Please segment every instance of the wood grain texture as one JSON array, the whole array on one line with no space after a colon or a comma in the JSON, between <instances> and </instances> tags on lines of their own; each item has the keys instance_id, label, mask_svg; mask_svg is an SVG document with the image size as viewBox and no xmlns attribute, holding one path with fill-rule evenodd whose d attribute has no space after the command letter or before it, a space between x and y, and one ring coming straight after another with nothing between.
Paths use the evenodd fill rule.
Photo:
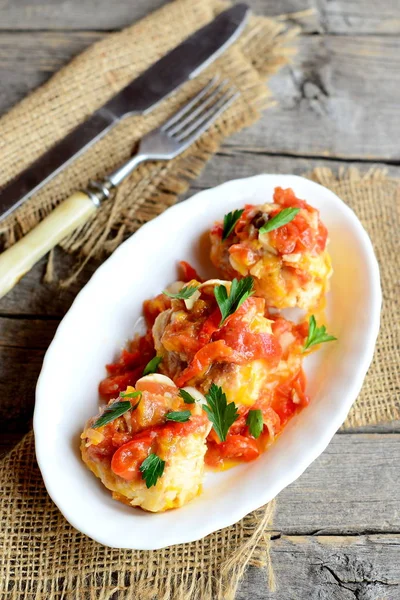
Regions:
<instances>
[{"instance_id":1,"label":"wood grain texture","mask_svg":"<svg viewBox=\"0 0 400 600\"><path fill-rule=\"evenodd\" d=\"M195 192L215 186L232 179L251 176L263 173L270 173L293 174L302 176L310 172L317 167L327 167L337 172L350 166L357 168L362 172L366 172L370 169L383 169L392 177L400 178L400 167L388 164L376 162L366 163L353 161L349 164L340 160L302 157L296 157L281 155L272 155L266 150L255 151L247 147L247 138L250 133L247 129L237 138L240 142L240 146L224 145L221 150L206 166L203 172L193 183L190 190L185 194L184 199L192 196ZM267 112L264 118L268 118Z\"/></svg>"},{"instance_id":2,"label":"wood grain texture","mask_svg":"<svg viewBox=\"0 0 400 600\"><path fill-rule=\"evenodd\" d=\"M115 0L111 3L107 0L40 0L3 0L0 4L0 29L16 29L20 30L43 29L89 29L108 30L119 29L144 16L166 3L162 0L121 0ZM394 0L383 0L378 4L372 0L279 0L246 0L256 14L276 15L312 9L315 13L307 19L307 30L346 34L370 33L397 34L400 30L400 4Z\"/></svg>"},{"instance_id":3,"label":"wood grain texture","mask_svg":"<svg viewBox=\"0 0 400 600\"><path fill-rule=\"evenodd\" d=\"M397 113L400 100L400 38L376 36L354 37L325 35L300 38L299 52L292 65L284 68L271 80L270 86L278 104L267 112L259 124L249 130L246 139L246 149L260 151L267 150L273 153L351 159L376 160L400 162L400 146L398 142L400 131L400 120ZM233 147L241 144L239 136L233 136L228 143Z\"/></svg>"},{"instance_id":4,"label":"wood grain texture","mask_svg":"<svg viewBox=\"0 0 400 600\"><path fill-rule=\"evenodd\" d=\"M400 162L400 120L397 115L400 102L400 37L315 35L302 37L299 41L299 53L292 65L281 70L270 82L277 105L270 109L257 125L229 140L229 147L278 154L360 160ZM0 80L8 82L0 89L0 113L8 109L30 91L48 79L50 75L83 49L104 35L97 32L45 32L23 33L0 33Z\"/></svg>"},{"instance_id":5,"label":"wood grain texture","mask_svg":"<svg viewBox=\"0 0 400 600\"><path fill-rule=\"evenodd\" d=\"M308 536L282 537L273 541L271 555L277 583L277 592L271 593L268 589L265 573L255 568L250 568L241 586L236 600L340 600L400 600L400 535L373 535L351 537L341 536L330 537L324 536L312 537Z\"/></svg>"},{"instance_id":6,"label":"wood grain texture","mask_svg":"<svg viewBox=\"0 0 400 600\"><path fill-rule=\"evenodd\" d=\"M396 434L353 434L349 435L336 435L326 450L299 479L280 493L273 527L287 534L327 534L379 532L400 532L400 484L399 480L400 468L398 458L400 450L400 436Z\"/></svg>"}]
</instances>

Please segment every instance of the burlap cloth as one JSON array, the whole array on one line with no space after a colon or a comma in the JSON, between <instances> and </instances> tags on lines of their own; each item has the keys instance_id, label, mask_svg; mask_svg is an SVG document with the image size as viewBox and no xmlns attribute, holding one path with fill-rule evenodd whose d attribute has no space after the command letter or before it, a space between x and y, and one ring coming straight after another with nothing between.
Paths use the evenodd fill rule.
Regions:
<instances>
[{"instance_id":1,"label":"burlap cloth","mask_svg":"<svg viewBox=\"0 0 400 600\"><path fill-rule=\"evenodd\" d=\"M116 550L101 546L76 531L68 524L48 497L34 457L33 434L29 433L15 449L0 462L0 590L1 598L47 600L75 599L178 600L233 600L242 575L249 564L269 568L269 583L273 588L273 575L269 558L270 534L273 503L254 512L235 525L213 534L200 541L152 552ZM111 35L90 49L0 120L0 184L4 183L151 62L193 30L205 23L225 5L217 0L178 0L124 32ZM170 205L197 174L225 136L256 120L269 97L261 80L287 59L282 44L293 34L284 32L284 23L254 16L243 37L209 72L218 70L231 77L242 92L242 98L196 146L171 163L144 166L122 188L114 202L106 203L96 219L63 243L65 250L79 250L88 257L111 251L125 235ZM400 418L399 382L400 328L397 294L399 243L399 184L379 171L362 176L352 169L335 177L328 169L317 169L309 176L333 190L354 209L372 238L381 268L384 302L381 331L374 360L361 393L346 422L346 428ZM199 81L193 82L149 116L131 119L76 162L37 196L1 225L4 240L7 245L31 227L57 202L92 177L99 176L128 156L132 141L159 122L210 76L207 72ZM20 153L23 138L25 153Z\"/></svg>"}]
</instances>

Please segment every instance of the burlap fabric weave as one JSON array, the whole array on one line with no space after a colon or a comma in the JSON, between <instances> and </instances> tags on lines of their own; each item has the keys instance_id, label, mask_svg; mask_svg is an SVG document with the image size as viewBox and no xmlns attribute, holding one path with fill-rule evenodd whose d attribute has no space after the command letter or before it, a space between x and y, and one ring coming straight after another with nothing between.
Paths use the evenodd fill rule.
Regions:
<instances>
[{"instance_id":1,"label":"burlap fabric weave","mask_svg":"<svg viewBox=\"0 0 400 600\"><path fill-rule=\"evenodd\" d=\"M116 550L103 547L80 534L68 524L47 495L34 455L33 435L31 432L0 464L0 530L0 597L12 600L87 600L232 600L246 567L250 564L268 568L271 586L273 574L269 557L271 543L269 534L273 510L272 503L246 517L236 525L215 533L200 541L151 552ZM328 169L317 169L309 176L336 192L354 209L371 237L380 265L384 301L380 333L374 359L359 397L349 415L344 427L372 424L400 418L400 380L398 367L400 359L400 325L398 316L398 263L400 236L392 233L400 230L399 208L400 190L399 181L387 178L381 171L362 175L351 169L337 178Z\"/></svg>"}]
</instances>

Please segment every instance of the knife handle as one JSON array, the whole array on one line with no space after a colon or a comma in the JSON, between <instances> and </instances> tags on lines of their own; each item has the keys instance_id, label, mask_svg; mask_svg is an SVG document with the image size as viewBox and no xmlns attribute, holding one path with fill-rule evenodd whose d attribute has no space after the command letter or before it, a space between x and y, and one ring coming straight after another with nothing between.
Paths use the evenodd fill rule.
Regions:
<instances>
[{"instance_id":1,"label":"knife handle","mask_svg":"<svg viewBox=\"0 0 400 600\"><path fill-rule=\"evenodd\" d=\"M76 192L59 205L42 221L20 240L0 255L0 299L9 292L16 284L33 266L37 262L64 238L81 225L85 223L96 210L96 204L90 196L83 192Z\"/></svg>"}]
</instances>

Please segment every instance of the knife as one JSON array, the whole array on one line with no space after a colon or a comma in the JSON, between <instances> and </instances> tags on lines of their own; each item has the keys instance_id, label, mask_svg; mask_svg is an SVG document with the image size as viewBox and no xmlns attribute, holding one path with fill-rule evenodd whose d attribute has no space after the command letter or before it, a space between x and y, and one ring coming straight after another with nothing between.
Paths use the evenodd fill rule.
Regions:
<instances>
[{"instance_id":1,"label":"knife","mask_svg":"<svg viewBox=\"0 0 400 600\"><path fill-rule=\"evenodd\" d=\"M211 22L197 31L168 53L129 84L85 121L45 153L0 191L0 220L13 211L57 174L125 117L149 112L162 100L168 96L185 82L195 77L213 61L232 43L237 39L244 27L249 13L249 8L245 3L240 3L222 12Z\"/></svg>"}]
</instances>

